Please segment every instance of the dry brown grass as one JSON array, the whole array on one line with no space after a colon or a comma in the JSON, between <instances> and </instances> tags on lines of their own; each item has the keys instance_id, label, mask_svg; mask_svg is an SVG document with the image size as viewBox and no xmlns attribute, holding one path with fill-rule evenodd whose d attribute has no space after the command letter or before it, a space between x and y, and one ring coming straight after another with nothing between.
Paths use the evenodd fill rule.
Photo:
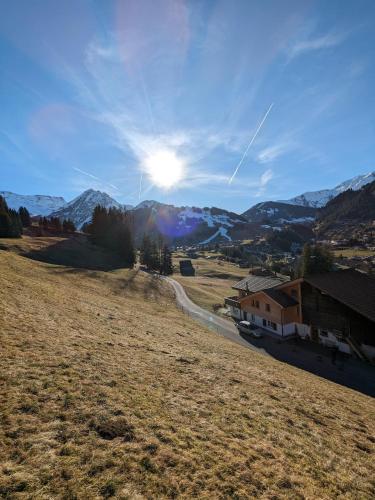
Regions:
<instances>
[{"instance_id":1,"label":"dry brown grass","mask_svg":"<svg viewBox=\"0 0 375 500\"><path fill-rule=\"evenodd\" d=\"M248 275L249 269L242 269L233 263L220 261L216 259L206 259L204 258L192 259L193 266L196 270L196 276L192 277L185 276L181 276L179 270L179 260L189 258L180 253L173 257L175 273L172 277L183 285L188 295L195 303L208 310L215 311L215 305L219 304L223 305L225 297L237 294L231 287L237 281L241 280L244 276ZM207 255L216 255L208 253Z\"/></svg>"},{"instance_id":2,"label":"dry brown grass","mask_svg":"<svg viewBox=\"0 0 375 500\"><path fill-rule=\"evenodd\" d=\"M375 251L373 250L363 249L357 248L347 248L339 250L334 250L334 253L335 257L340 257L341 255L344 257L370 257L375 256Z\"/></svg>"},{"instance_id":3,"label":"dry brown grass","mask_svg":"<svg viewBox=\"0 0 375 500\"><path fill-rule=\"evenodd\" d=\"M1 417L0 436L0 496L7 498L144 498L362 498L373 498L375 494L375 405L372 399L233 344L191 321L175 308L172 295L158 281L135 271L123 270L108 272L80 270L33 261L10 252L0 251Z\"/></svg>"}]
</instances>

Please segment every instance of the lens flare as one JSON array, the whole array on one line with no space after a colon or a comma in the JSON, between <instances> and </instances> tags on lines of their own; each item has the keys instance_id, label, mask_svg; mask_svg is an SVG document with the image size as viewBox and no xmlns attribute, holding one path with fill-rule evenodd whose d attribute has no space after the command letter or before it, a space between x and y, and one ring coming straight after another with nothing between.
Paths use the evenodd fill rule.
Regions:
<instances>
[{"instance_id":1,"label":"lens flare","mask_svg":"<svg viewBox=\"0 0 375 500\"><path fill-rule=\"evenodd\" d=\"M147 157L144 162L144 168L151 180L156 186L166 189L170 189L181 181L184 175L184 162L179 158L177 156L174 151L165 149L154 152Z\"/></svg>"}]
</instances>

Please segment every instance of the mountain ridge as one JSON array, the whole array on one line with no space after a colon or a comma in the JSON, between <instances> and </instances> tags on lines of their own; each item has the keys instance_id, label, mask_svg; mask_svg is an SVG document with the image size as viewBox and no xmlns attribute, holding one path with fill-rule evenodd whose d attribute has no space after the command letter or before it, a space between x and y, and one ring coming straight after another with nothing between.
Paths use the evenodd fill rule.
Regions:
<instances>
[{"instance_id":1,"label":"mountain ridge","mask_svg":"<svg viewBox=\"0 0 375 500\"><path fill-rule=\"evenodd\" d=\"M375 180L375 170L362 175L357 176L342 182L333 188L306 192L299 195L288 200L281 200L279 202L293 205L306 206L317 208L321 208L327 204L332 199L341 193L346 191L349 189L356 191L360 189L367 184Z\"/></svg>"},{"instance_id":2,"label":"mountain ridge","mask_svg":"<svg viewBox=\"0 0 375 500\"><path fill-rule=\"evenodd\" d=\"M18 210L20 206L26 207L31 215L37 215L46 216L50 214L51 212L59 209L67 203L66 200L62 197L46 195L22 195L7 191L0 191L0 195L6 200L8 206L13 209Z\"/></svg>"},{"instance_id":3,"label":"mountain ridge","mask_svg":"<svg viewBox=\"0 0 375 500\"><path fill-rule=\"evenodd\" d=\"M323 207L311 206L308 201L302 199L305 194L288 201L267 201L259 203L251 207L240 215L231 211L215 207L206 207L202 208L187 206L178 207L153 200L145 200L134 206L121 204L105 192L89 189L67 203L62 197L54 197L39 195L17 195L8 191L0 192L12 208L18 208L22 205L27 207L32 215L53 216L62 219L72 219L78 229L90 222L95 206L101 205L107 208L115 207L121 210L131 211L136 239L139 240L145 232L155 233L162 232L172 241L184 244L209 243L254 237L272 229L279 230L285 225L294 224L312 225ZM332 190L323 190L310 193L315 193L314 205L320 205L328 198L327 204L331 203L331 194L335 190L345 193L349 190L356 192L375 178L375 171L345 181Z\"/></svg>"},{"instance_id":4,"label":"mountain ridge","mask_svg":"<svg viewBox=\"0 0 375 500\"><path fill-rule=\"evenodd\" d=\"M343 239L352 238L372 240L375 236L375 181L365 185L359 190L348 190L341 193L327 204L324 208L320 209L316 227L317 234L321 237L339 239Z\"/></svg>"}]
</instances>

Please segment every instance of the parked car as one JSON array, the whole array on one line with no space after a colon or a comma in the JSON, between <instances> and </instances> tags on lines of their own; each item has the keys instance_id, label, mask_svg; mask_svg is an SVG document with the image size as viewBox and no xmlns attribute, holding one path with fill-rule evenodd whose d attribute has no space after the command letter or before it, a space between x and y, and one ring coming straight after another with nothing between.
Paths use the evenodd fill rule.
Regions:
<instances>
[{"instance_id":1,"label":"parked car","mask_svg":"<svg viewBox=\"0 0 375 500\"><path fill-rule=\"evenodd\" d=\"M236 325L238 330L243 333L253 336L255 338L261 338L263 335L261 330L254 325L253 325L248 321L243 320L245 321L241 321Z\"/></svg>"}]
</instances>

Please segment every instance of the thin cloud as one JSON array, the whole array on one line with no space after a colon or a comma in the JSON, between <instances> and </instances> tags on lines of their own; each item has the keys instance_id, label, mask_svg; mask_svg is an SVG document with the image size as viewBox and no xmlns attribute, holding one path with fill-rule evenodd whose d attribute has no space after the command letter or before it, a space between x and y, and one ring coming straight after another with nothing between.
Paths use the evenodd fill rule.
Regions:
<instances>
[{"instance_id":1,"label":"thin cloud","mask_svg":"<svg viewBox=\"0 0 375 500\"><path fill-rule=\"evenodd\" d=\"M346 38L346 34L328 33L319 37L297 42L297 43L290 48L288 52L289 59L292 59L304 53L318 50L322 50L332 48L337 46L341 44Z\"/></svg>"},{"instance_id":2,"label":"thin cloud","mask_svg":"<svg viewBox=\"0 0 375 500\"><path fill-rule=\"evenodd\" d=\"M257 160L261 163L269 163L274 161L288 152L294 147L290 142L281 142L265 148L260 151L257 156Z\"/></svg>"},{"instance_id":3,"label":"thin cloud","mask_svg":"<svg viewBox=\"0 0 375 500\"><path fill-rule=\"evenodd\" d=\"M272 170L271 169L267 169L262 175L260 179L260 186L264 188L270 181L273 177L274 175Z\"/></svg>"}]
</instances>

